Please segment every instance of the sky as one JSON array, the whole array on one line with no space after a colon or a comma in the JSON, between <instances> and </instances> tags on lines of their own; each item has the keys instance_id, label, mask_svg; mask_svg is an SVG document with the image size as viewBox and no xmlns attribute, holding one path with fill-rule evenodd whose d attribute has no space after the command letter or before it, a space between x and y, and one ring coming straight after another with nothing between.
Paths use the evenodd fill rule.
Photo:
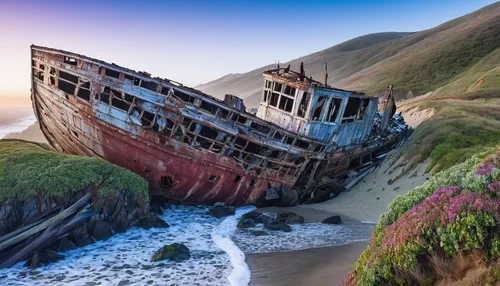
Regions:
<instances>
[{"instance_id":1,"label":"sky","mask_svg":"<svg viewBox=\"0 0 500 286\"><path fill-rule=\"evenodd\" d=\"M66 50L111 62L136 70L149 72L153 75L178 81L191 87L216 79L229 73L243 73L278 61L285 62L321 50L358 36L371 33L392 31L407 32L427 29L495 2L488 0L436 0L404 1L399 0L303 1L216 1L128 1L124 0L114 1L95 0L77 1L58 1L48 0L22 1L0 0L0 96L29 96L30 80L29 46L33 44Z\"/></svg>"}]
</instances>

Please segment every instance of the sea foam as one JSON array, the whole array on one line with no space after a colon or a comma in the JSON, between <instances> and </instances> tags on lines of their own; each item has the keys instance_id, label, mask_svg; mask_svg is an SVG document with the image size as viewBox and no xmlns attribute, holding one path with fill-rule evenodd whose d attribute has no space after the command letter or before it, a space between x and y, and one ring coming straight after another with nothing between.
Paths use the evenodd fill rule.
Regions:
<instances>
[{"instance_id":1,"label":"sea foam","mask_svg":"<svg viewBox=\"0 0 500 286\"><path fill-rule=\"evenodd\" d=\"M249 285L251 273L245 261L245 255L235 244L231 239L231 237L237 228L238 219L244 214L248 212L253 211L256 207L246 207L237 209L235 215L225 218L222 223L215 227L212 233L212 238L217 246L228 254L233 269L228 278L230 286Z\"/></svg>"}]
</instances>

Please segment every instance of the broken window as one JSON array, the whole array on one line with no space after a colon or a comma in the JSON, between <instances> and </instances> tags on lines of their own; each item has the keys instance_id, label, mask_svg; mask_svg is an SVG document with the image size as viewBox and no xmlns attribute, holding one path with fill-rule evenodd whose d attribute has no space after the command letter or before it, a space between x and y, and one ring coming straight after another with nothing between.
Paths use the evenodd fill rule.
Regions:
<instances>
[{"instance_id":1,"label":"broken window","mask_svg":"<svg viewBox=\"0 0 500 286\"><path fill-rule=\"evenodd\" d=\"M241 176L240 175L236 175L235 179L234 177L234 182L239 182L241 178Z\"/></svg>"},{"instance_id":2,"label":"broken window","mask_svg":"<svg viewBox=\"0 0 500 286\"><path fill-rule=\"evenodd\" d=\"M122 98L122 93L116 90L112 89L111 92L113 96L112 95L111 105L126 112L128 112L131 103L125 101L123 97Z\"/></svg>"},{"instance_id":3,"label":"broken window","mask_svg":"<svg viewBox=\"0 0 500 286\"><path fill-rule=\"evenodd\" d=\"M367 98L361 100L361 106L358 113L357 119L361 120L362 119L364 118L364 115L369 104L370 100Z\"/></svg>"},{"instance_id":4,"label":"broken window","mask_svg":"<svg viewBox=\"0 0 500 286\"><path fill-rule=\"evenodd\" d=\"M71 57L67 56L65 56L64 59L64 63L65 63L76 66L78 62L76 58Z\"/></svg>"},{"instance_id":5,"label":"broken window","mask_svg":"<svg viewBox=\"0 0 500 286\"><path fill-rule=\"evenodd\" d=\"M120 73L121 72L117 71L107 68L105 72L105 75L111 77L116 78L118 79L120 74Z\"/></svg>"},{"instance_id":6,"label":"broken window","mask_svg":"<svg viewBox=\"0 0 500 286\"><path fill-rule=\"evenodd\" d=\"M62 79L59 79L58 82L58 88L68 94L72 94L73 95L75 91L76 86Z\"/></svg>"},{"instance_id":7,"label":"broken window","mask_svg":"<svg viewBox=\"0 0 500 286\"><path fill-rule=\"evenodd\" d=\"M110 99L110 89L109 87L105 87L103 91L100 95L100 100L101 102L109 105Z\"/></svg>"},{"instance_id":8,"label":"broken window","mask_svg":"<svg viewBox=\"0 0 500 286\"><path fill-rule=\"evenodd\" d=\"M59 78L66 79L64 80L69 81L75 83L75 84L78 83L78 77L74 75L67 73L63 71L59 71Z\"/></svg>"},{"instance_id":9,"label":"broken window","mask_svg":"<svg viewBox=\"0 0 500 286\"><path fill-rule=\"evenodd\" d=\"M296 146L303 149L307 149L309 147L309 143L305 141L301 140L297 138L294 144Z\"/></svg>"},{"instance_id":10,"label":"broken window","mask_svg":"<svg viewBox=\"0 0 500 286\"><path fill-rule=\"evenodd\" d=\"M175 90L173 95L180 99L186 102L188 102L193 103L195 98L191 96L190 95L178 90Z\"/></svg>"},{"instance_id":11,"label":"broken window","mask_svg":"<svg viewBox=\"0 0 500 286\"><path fill-rule=\"evenodd\" d=\"M277 107L279 98L279 94L273 92L271 95L270 103L268 103L272 106Z\"/></svg>"},{"instance_id":12,"label":"broken window","mask_svg":"<svg viewBox=\"0 0 500 286\"><path fill-rule=\"evenodd\" d=\"M358 114L361 102L360 98L350 97L348 100L348 102L342 119L342 123L346 123L354 121L355 118Z\"/></svg>"},{"instance_id":13,"label":"broken window","mask_svg":"<svg viewBox=\"0 0 500 286\"><path fill-rule=\"evenodd\" d=\"M312 110L313 110L312 114L311 119L317 121L321 120L321 115L327 100L327 97L325 96L319 96Z\"/></svg>"},{"instance_id":14,"label":"broken window","mask_svg":"<svg viewBox=\"0 0 500 286\"><path fill-rule=\"evenodd\" d=\"M282 84L280 83L275 83L274 87L274 91L281 92L282 88Z\"/></svg>"},{"instance_id":15,"label":"broken window","mask_svg":"<svg viewBox=\"0 0 500 286\"><path fill-rule=\"evenodd\" d=\"M284 94L288 95L292 97L295 97L296 89L293 87L286 85L285 86Z\"/></svg>"},{"instance_id":16,"label":"broken window","mask_svg":"<svg viewBox=\"0 0 500 286\"><path fill-rule=\"evenodd\" d=\"M90 82L81 82L77 94L78 97L86 101L89 101L90 99Z\"/></svg>"},{"instance_id":17,"label":"broken window","mask_svg":"<svg viewBox=\"0 0 500 286\"><path fill-rule=\"evenodd\" d=\"M140 119L143 126L151 126L153 121L154 121L155 117L156 116L152 113L148 112L144 110L143 111L143 112ZM101 95L102 97L102 94Z\"/></svg>"},{"instance_id":18,"label":"broken window","mask_svg":"<svg viewBox=\"0 0 500 286\"><path fill-rule=\"evenodd\" d=\"M304 117L306 113L307 109L307 106L309 102L309 94L306 92L304 92L302 97L297 111L297 115L301 117Z\"/></svg>"},{"instance_id":19,"label":"broken window","mask_svg":"<svg viewBox=\"0 0 500 286\"><path fill-rule=\"evenodd\" d=\"M329 107L327 116L326 121L331 122L335 122L340 108L341 106L342 99L336 98L332 98L331 102Z\"/></svg>"},{"instance_id":20,"label":"broken window","mask_svg":"<svg viewBox=\"0 0 500 286\"><path fill-rule=\"evenodd\" d=\"M285 96L282 95L281 98L278 108L285 111L290 112L292 111L293 104L294 100Z\"/></svg>"},{"instance_id":21,"label":"broken window","mask_svg":"<svg viewBox=\"0 0 500 286\"><path fill-rule=\"evenodd\" d=\"M265 87L271 89L272 87L272 83L274 82L267 80L265 82Z\"/></svg>"},{"instance_id":22,"label":"broken window","mask_svg":"<svg viewBox=\"0 0 500 286\"><path fill-rule=\"evenodd\" d=\"M51 67L49 72L50 74L50 83L51 85L55 85L55 80L56 70L52 67Z\"/></svg>"},{"instance_id":23,"label":"broken window","mask_svg":"<svg viewBox=\"0 0 500 286\"><path fill-rule=\"evenodd\" d=\"M205 110L209 112L209 113L216 114L218 107L212 104L205 101L202 101L200 105L200 108Z\"/></svg>"},{"instance_id":24,"label":"broken window","mask_svg":"<svg viewBox=\"0 0 500 286\"><path fill-rule=\"evenodd\" d=\"M158 87L157 83L150 81L142 80L140 84L140 86L147 89L152 91L156 91L157 85Z\"/></svg>"},{"instance_id":25,"label":"broken window","mask_svg":"<svg viewBox=\"0 0 500 286\"><path fill-rule=\"evenodd\" d=\"M170 136L173 128L174 126L174 122L167 118L163 117L159 117L156 121L154 127L153 125L153 130L164 134L168 136Z\"/></svg>"},{"instance_id":26,"label":"broken window","mask_svg":"<svg viewBox=\"0 0 500 286\"><path fill-rule=\"evenodd\" d=\"M269 91L268 90L264 90L262 100L262 102L267 102L268 95Z\"/></svg>"},{"instance_id":27,"label":"broken window","mask_svg":"<svg viewBox=\"0 0 500 286\"><path fill-rule=\"evenodd\" d=\"M269 133L270 129L269 127L259 124L253 121L252 120L251 127L254 129L258 132L267 135Z\"/></svg>"}]
</instances>

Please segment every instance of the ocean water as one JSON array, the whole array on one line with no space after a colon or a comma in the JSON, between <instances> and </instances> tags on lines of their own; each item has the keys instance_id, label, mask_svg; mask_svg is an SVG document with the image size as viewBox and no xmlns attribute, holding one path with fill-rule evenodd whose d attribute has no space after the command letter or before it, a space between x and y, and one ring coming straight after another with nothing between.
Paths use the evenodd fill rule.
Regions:
<instances>
[{"instance_id":1,"label":"ocean water","mask_svg":"<svg viewBox=\"0 0 500 286\"><path fill-rule=\"evenodd\" d=\"M22 117L20 118L15 120L15 121L4 124L0 124L0 139L11 133L20 132L26 129L31 125L36 122L36 120L35 115L31 115L29 116Z\"/></svg>"},{"instance_id":2,"label":"ocean water","mask_svg":"<svg viewBox=\"0 0 500 286\"><path fill-rule=\"evenodd\" d=\"M250 271L245 261L245 254L253 253L296 250L308 248L342 244L369 239L373 228L373 224L347 225L325 225L316 223L292 226L293 231L288 233L268 231L263 236L256 236L250 233L261 229L259 225L249 230L238 230L236 226L241 215L254 209L254 207L237 208L235 215L219 219L207 215L207 209L202 207L174 206L160 217L170 224L170 228L145 230L134 228L122 234L116 234L106 241L63 253L65 259L34 270L23 267L23 261L8 269L0 270L0 285L248 285L250 278ZM181 262L172 262L166 261L150 262L150 258L157 249L175 242L184 244L190 249L191 259Z\"/></svg>"}]
</instances>

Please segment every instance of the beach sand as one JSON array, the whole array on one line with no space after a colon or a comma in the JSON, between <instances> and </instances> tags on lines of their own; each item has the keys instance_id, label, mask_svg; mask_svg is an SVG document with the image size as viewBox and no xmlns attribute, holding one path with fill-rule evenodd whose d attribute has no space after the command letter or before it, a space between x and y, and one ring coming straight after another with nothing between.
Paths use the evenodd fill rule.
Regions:
<instances>
[{"instance_id":1,"label":"beach sand","mask_svg":"<svg viewBox=\"0 0 500 286\"><path fill-rule=\"evenodd\" d=\"M251 280L250 285L305 285L310 286L337 285L342 282L347 272L354 268L355 262L367 245L367 242L359 242L351 244L294 251L275 253L253 254L247 255L246 261L251 271Z\"/></svg>"},{"instance_id":2,"label":"beach sand","mask_svg":"<svg viewBox=\"0 0 500 286\"><path fill-rule=\"evenodd\" d=\"M368 241L343 245L277 253L251 254L247 255L246 260L252 273L250 285L337 285L342 282L346 273L354 268L356 262L360 255L367 246ZM306 222L319 222L332 215L340 215L344 224L355 224L361 221L377 223L380 215L388 210L389 204L397 197L426 182L430 175L425 173L427 161L421 164L414 170L403 176L391 184L387 183L390 179L396 177L401 171L401 167L390 168L390 160L386 159L382 164L349 191L345 192L330 200L322 203L306 205L301 205L289 208L282 208L296 213L304 217ZM259 209L260 212L274 212L279 208L272 207Z\"/></svg>"},{"instance_id":3,"label":"beach sand","mask_svg":"<svg viewBox=\"0 0 500 286\"><path fill-rule=\"evenodd\" d=\"M429 162L425 161L416 168L400 178L391 184L387 183L391 178L395 178L401 171L401 167L390 169L390 160L386 159L383 163L376 168L372 173L367 176L358 184L348 191L341 193L336 197L323 203L295 206L293 211L297 212L302 209L311 209L329 212L339 214L340 216L366 222L378 222L380 215L388 210L389 204L398 196L406 193L410 190L425 183L431 175L426 173L425 170Z\"/></svg>"}]
</instances>

